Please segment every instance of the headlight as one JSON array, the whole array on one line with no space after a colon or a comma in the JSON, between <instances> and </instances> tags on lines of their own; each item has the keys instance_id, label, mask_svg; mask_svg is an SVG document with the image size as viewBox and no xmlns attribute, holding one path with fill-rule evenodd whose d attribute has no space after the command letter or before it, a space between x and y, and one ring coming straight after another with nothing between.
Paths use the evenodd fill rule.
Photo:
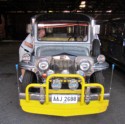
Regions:
<instances>
[{"instance_id":1,"label":"headlight","mask_svg":"<svg viewBox=\"0 0 125 124\"><path fill-rule=\"evenodd\" d=\"M47 61L41 61L43 62L39 62L38 67L43 71L48 69L49 65Z\"/></svg>"},{"instance_id":2,"label":"headlight","mask_svg":"<svg viewBox=\"0 0 125 124\"><path fill-rule=\"evenodd\" d=\"M48 70L47 72L47 76L52 75L50 74L54 74L54 71L52 70Z\"/></svg>"},{"instance_id":3,"label":"headlight","mask_svg":"<svg viewBox=\"0 0 125 124\"><path fill-rule=\"evenodd\" d=\"M58 79L54 79L51 84L51 87L56 90L61 89L62 85L61 81Z\"/></svg>"},{"instance_id":4,"label":"headlight","mask_svg":"<svg viewBox=\"0 0 125 124\"><path fill-rule=\"evenodd\" d=\"M104 55L100 55L97 57L97 61L100 63L106 62L105 61L105 56Z\"/></svg>"},{"instance_id":5,"label":"headlight","mask_svg":"<svg viewBox=\"0 0 125 124\"><path fill-rule=\"evenodd\" d=\"M80 69L84 71L85 71L89 70L90 66L90 65L89 61L84 61L80 63Z\"/></svg>"},{"instance_id":6,"label":"headlight","mask_svg":"<svg viewBox=\"0 0 125 124\"><path fill-rule=\"evenodd\" d=\"M73 79L72 78L68 84L69 88L72 90L74 90L78 88L79 86L79 82L78 84L77 80Z\"/></svg>"},{"instance_id":7,"label":"headlight","mask_svg":"<svg viewBox=\"0 0 125 124\"><path fill-rule=\"evenodd\" d=\"M23 55L22 60L25 61L30 61L30 55L27 53Z\"/></svg>"},{"instance_id":8,"label":"headlight","mask_svg":"<svg viewBox=\"0 0 125 124\"><path fill-rule=\"evenodd\" d=\"M85 76L85 74L82 70L78 70L76 73L82 76Z\"/></svg>"}]
</instances>

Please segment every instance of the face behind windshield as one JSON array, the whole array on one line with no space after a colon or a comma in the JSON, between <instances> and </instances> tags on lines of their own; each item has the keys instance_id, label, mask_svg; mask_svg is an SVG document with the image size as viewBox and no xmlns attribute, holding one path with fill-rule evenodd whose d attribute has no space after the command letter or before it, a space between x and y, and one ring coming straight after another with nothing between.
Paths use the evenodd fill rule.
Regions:
<instances>
[{"instance_id":1,"label":"face behind windshield","mask_svg":"<svg viewBox=\"0 0 125 124\"><path fill-rule=\"evenodd\" d=\"M71 23L67 22L69 23L39 23L37 29L38 27L37 33L37 37L39 41L43 41L54 42L54 41L59 42L70 42L68 41L75 42L73 41L78 42L83 42L87 41L88 37L88 24L86 23Z\"/></svg>"}]
</instances>

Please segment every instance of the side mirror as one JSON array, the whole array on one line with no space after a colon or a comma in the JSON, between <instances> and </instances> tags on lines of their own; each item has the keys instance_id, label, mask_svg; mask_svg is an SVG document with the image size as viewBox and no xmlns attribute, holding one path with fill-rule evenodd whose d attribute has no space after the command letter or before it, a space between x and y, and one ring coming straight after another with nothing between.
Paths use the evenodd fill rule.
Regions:
<instances>
[{"instance_id":1,"label":"side mirror","mask_svg":"<svg viewBox=\"0 0 125 124\"><path fill-rule=\"evenodd\" d=\"M94 25L94 34L99 34L100 32L100 25Z\"/></svg>"},{"instance_id":2,"label":"side mirror","mask_svg":"<svg viewBox=\"0 0 125 124\"><path fill-rule=\"evenodd\" d=\"M32 25L31 24L27 24L26 28L26 32L29 33L33 32L32 31Z\"/></svg>"}]
</instances>

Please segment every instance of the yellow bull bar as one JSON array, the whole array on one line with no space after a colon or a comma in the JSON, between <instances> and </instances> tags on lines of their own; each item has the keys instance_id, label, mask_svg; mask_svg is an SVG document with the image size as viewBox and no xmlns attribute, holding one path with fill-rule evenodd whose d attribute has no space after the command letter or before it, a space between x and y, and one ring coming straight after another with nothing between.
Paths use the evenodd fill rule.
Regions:
<instances>
[{"instance_id":1,"label":"yellow bull bar","mask_svg":"<svg viewBox=\"0 0 125 124\"><path fill-rule=\"evenodd\" d=\"M104 100L104 88L101 84L95 83L87 84L85 83L85 79L81 76L77 74L53 74L49 76L48 76L46 80L46 83L42 84L35 84L37 83L29 84L26 88L25 92L26 96L26 99L20 99L20 103L23 110L31 113L44 114L51 115L62 116L66 116L83 115L97 113L103 112L106 110L109 103L109 100ZM61 78L59 77L64 78L77 78L81 80L80 82L82 87L81 88L80 90L72 90L72 92L69 88L69 90L53 90L49 89L49 84L51 79L54 78ZM60 104L54 104L50 102L49 98L49 94L62 94L63 92L66 94L80 94L80 100L76 105L74 104L61 104L61 106L60 108ZM85 96L85 87L97 87L101 89L101 92L99 96L99 100L95 100L90 102L91 103L87 105L84 100ZM41 88L45 88L45 100L44 104L40 104L39 100L30 100L30 98L29 89L32 87ZM77 107L77 112L76 110ZM38 110L41 109L40 111ZM32 105L32 109L31 107ZM71 110L72 108L72 112ZM49 110L46 110L47 109Z\"/></svg>"}]
</instances>

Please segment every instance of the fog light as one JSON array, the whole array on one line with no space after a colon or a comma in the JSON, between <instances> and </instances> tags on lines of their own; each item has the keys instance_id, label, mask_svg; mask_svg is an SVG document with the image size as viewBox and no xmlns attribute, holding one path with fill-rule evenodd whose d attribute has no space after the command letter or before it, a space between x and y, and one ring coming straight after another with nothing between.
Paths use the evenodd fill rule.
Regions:
<instances>
[{"instance_id":1,"label":"fog light","mask_svg":"<svg viewBox=\"0 0 125 124\"><path fill-rule=\"evenodd\" d=\"M56 90L61 89L62 85L61 81L58 79L54 79L51 84L51 87Z\"/></svg>"},{"instance_id":2,"label":"fog light","mask_svg":"<svg viewBox=\"0 0 125 124\"><path fill-rule=\"evenodd\" d=\"M69 88L73 90L77 89L79 86L79 82L78 84L77 80L73 79L72 78L68 84Z\"/></svg>"}]
</instances>

